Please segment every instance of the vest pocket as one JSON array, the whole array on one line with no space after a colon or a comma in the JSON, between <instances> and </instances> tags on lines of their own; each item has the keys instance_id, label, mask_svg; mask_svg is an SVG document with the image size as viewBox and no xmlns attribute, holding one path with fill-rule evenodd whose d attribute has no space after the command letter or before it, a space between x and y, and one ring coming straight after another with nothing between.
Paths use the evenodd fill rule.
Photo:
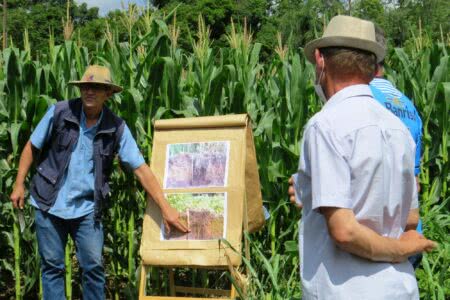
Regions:
<instances>
[{"instance_id":1,"label":"vest pocket","mask_svg":"<svg viewBox=\"0 0 450 300\"><path fill-rule=\"evenodd\" d=\"M69 145L72 139L72 135L67 133L68 132L61 132L58 136L58 148L59 150L63 150L67 148Z\"/></svg>"},{"instance_id":2,"label":"vest pocket","mask_svg":"<svg viewBox=\"0 0 450 300\"><path fill-rule=\"evenodd\" d=\"M55 187L56 183L56 177L52 176L45 171L42 167L39 167L34 177L34 184L35 190L41 199L38 200L47 205L51 205L54 200L56 189Z\"/></svg>"}]
</instances>

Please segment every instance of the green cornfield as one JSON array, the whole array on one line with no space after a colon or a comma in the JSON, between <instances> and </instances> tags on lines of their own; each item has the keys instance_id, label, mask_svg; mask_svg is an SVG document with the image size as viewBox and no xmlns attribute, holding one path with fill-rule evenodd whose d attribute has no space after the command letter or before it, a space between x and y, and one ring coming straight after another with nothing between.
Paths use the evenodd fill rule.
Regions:
<instances>
[{"instance_id":1,"label":"green cornfield","mask_svg":"<svg viewBox=\"0 0 450 300\"><path fill-rule=\"evenodd\" d=\"M197 32L192 34L191 50L182 50L177 44L179 32L170 15L163 17L146 12L138 17L131 8L121 24L112 24L105 28L105 37L97 43L96 51L88 51L80 37L55 46L53 37L49 38L49 50L40 52L38 57L32 57L30 45L26 43L24 49L10 47L0 52L0 299L40 299L42 295L33 210L28 204L24 210L26 225L24 232L20 233L17 217L9 198L15 178L21 150L40 119L51 103L79 96L77 88L66 85L69 81L80 78L88 64L102 64L110 67L115 81L124 87L124 91L111 99L107 105L127 122L148 162L152 154L152 123L159 119L244 113L248 113L252 119L264 204L270 213L266 226L258 233L245 236L250 246L250 260L244 259L242 270L247 277L246 299L301 299L298 247L298 221L302 214L289 204L287 196L288 178L296 171L303 128L309 118L322 107L313 90L314 68L305 59L301 49L293 49L280 41L271 60L262 62L260 55L262 44L254 43L250 33L245 27L232 26L228 36L228 47L213 48L208 29L200 18ZM438 249L424 256L421 266L416 270L422 299L450 299L450 195L449 191L450 97L449 41L431 41L425 37L417 37L417 43L408 49L396 48L389 52L387 62L387 78L413 100L423 120L423 135L420 203L425 235L439 243ZM107 283L106 291L108 299L137 299L140 259L138 254L145 204L145 198L141 187L117 165L113 175L111 204L103 222L105 229L105 247L104 252ZM73 243L69 242L66 251L66 299L80 299L80 276ZM214 286L230 275L197 270L192 272L184 271L185 278L191 286ZM151 292L164 293L168 291L167 270L151 269ZM115 26L127 26L129 42L120 42Z\"/></svg>"}]
</instances>

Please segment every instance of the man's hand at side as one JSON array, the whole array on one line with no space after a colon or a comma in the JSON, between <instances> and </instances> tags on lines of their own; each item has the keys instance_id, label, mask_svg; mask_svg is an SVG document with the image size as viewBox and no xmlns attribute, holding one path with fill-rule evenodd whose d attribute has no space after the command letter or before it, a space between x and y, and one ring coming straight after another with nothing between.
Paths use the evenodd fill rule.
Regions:
<instances>
[{"instance_id":1,"label":"man's hand at side","mask_svg":"<svg viewBox=\"0 0 450 300\"><path fill-rule=\"evenodd\" d=\"M292 205L293 204L296 208L301 209L302 209L303 205L300 203L296 201L295 189L294 184L294 180L292 176L289 179L288 183L289 183L288 193L289 199Z\"/></svg>"},{"instance_id":2,"label":"man's hand at side","mask_svg":"<svg viewBox=\"0 0 450 300\"><path fill-rule=\"evenodd\" d=\"M17 176L16 175L16 180L14 186L13 191L10 196L12 203L14 208L18 208L23 209L24 205L25 189L24 185L25 179L28 173L29 169L33 162L33 146L29 140L25 145L20 158Z\"/></svg>"},{"instance_id":3,"label":"man's hand at side","mask_svg":"<svg viewBox=\"0 0 450 300\"><path fill-rule=\"evenodd\" d=\"M179 216L179 212L171 206L166 200L163 193L161 188L155 176L147 164L143 163L141 166L134 170L134 172L139 181L145 190L156 203L160 207L167 233L171 232L170 231L170 226L172 226L178 230L185 233L189 231L187 227L180 221Z\"/></svg>"},{"instance_id":4,"label":"man's hand at side","mask_svg":"<svg viewBox=\"0 0 450 300\"><path fill-rule=\"evenodd\" d=\"M14 208L18 208L23 209L24 207L25 188L23 184L18 184L16 183L14 187L13 191L10 196L10 198L12 202Z\"/></svg>"}]
</instances>

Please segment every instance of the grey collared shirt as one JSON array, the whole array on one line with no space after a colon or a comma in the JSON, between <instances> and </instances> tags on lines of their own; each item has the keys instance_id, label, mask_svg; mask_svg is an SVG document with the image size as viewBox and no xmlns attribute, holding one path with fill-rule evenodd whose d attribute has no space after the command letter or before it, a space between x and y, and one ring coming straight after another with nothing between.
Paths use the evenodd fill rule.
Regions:
<instances>
[{"instance_id":1,"label":"grey collared shirt","mask_svg":"<svg viewBox=\"0 0 450 300\"><path fill-rule=\"evenodd\" d=\"M324 217L317 211L321 207L334 207L352 209L358 222L386 237L397 238L402 234L410 209L418 207L414 170L415 144L408 130L402 122L373 99L370 89L367 85L354 85L337 92L307 124L301 146L301 154L298 173L299 195L303 204L303 216L301 222L299 245L304 299L397 299L418 299L417 283L412 266L407 262L397 264L373 262L353 255L338 248L330 237Z\"/></svg>"}]
</instances>

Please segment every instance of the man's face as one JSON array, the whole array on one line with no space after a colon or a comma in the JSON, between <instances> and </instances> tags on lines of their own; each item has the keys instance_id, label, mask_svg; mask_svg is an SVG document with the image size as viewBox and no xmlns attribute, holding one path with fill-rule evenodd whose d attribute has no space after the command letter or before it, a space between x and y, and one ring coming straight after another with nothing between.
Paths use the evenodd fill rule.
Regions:
<instances>
[{"instance_id":1,"label":"man's face","mask_svg":"<svg viewBox=\"0 0 450 300\"><path fill-rule=\"evenodd\" d=\"M84 108L89 109L95 109L100 110L103 106L104 102L113 94L112 90L106 85L99 84L93 83L84 84L80 85L81 98L83 103Z\"/></svg>"}]
</instances>

